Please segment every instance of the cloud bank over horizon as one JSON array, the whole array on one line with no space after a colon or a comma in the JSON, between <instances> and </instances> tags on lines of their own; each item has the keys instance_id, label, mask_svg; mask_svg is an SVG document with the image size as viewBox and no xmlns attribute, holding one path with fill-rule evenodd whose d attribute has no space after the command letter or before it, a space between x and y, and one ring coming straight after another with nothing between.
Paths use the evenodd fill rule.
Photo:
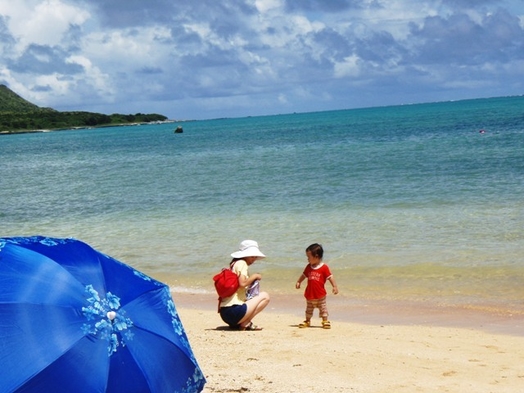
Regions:
<instances>
[{"instance_id":1,"label":"cloud bank over horizon","mask_svg":"<svg viewBox=\"0 0 524 393\"><path fill-rule=\"evenodd\" d=\"M152 0L145 2L136 0L0 0L0 82L34 104L63 111L81 110L105 113L161 113L173 119L199 119L264 115L516 95L524 94L524 2L520 0L241 0L234 1Z\"/></svg>"}]
</instances>

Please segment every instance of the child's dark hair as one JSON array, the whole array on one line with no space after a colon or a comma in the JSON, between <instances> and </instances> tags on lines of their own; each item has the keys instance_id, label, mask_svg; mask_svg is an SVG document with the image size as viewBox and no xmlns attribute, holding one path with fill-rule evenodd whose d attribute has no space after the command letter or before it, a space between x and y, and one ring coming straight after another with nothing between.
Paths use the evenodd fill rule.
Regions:
<instances>
[{"instance_id":1,"label":"child's dark hair","mask_svg":"<svg viewBox=\"0 0 524 393\"><path fill-rule=\"evenodd\" d=\"M311 244L310 246L306 248L306 252L310 252L312 256L322 259L324 251L323 250L322 245L321 245L317 243L313 243L315 244Z\"/></svg>"}]
</instances>

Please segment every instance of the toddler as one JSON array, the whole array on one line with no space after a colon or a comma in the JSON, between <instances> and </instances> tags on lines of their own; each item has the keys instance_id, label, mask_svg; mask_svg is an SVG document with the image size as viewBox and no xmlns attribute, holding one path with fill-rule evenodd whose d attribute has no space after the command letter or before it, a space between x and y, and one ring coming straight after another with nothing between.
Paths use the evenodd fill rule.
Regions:
<instances>
[{"instance_id":1,"label":"toddler","mask_svg":"<svg viewBox=\"0 0 524 393\"><path fill-rule=\"evenodd\" d=\"M299 289L303 280L307 278L307 285L304 293L307 303L304 322L299 324L300 328L310 327L314 309L319 308L319 315L322 319L322 327L325 329L330 329L331 325L328 319L328 313L326 299L327 293L324 287L327 279L332 286L333 295L338 293L338 288L335 280L327 264L322 262L323 254L323 249L320 244L316 243L311 245L306 249L306 253L308 264L299 278L296 283L296 289Z\"/></svg>"}]
</instances>

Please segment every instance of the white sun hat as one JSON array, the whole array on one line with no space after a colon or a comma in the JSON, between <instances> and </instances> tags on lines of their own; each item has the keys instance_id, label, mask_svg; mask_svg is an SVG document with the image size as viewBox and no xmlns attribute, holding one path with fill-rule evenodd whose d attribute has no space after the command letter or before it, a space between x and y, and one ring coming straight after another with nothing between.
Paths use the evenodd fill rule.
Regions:
<instances>
[{"instance_id":1,"label":"white sun hat","mask_svg":"<svg viewBox=\"0 0 524 393\"><path fill-rule=\"evenodd\" d=\"M258 243L253 240L245 240L240 243L238 251L232 253L231 255L233 258L256 257L261 258L265 258L265 255L259 250Z\"/></svg>"}]
</instances>

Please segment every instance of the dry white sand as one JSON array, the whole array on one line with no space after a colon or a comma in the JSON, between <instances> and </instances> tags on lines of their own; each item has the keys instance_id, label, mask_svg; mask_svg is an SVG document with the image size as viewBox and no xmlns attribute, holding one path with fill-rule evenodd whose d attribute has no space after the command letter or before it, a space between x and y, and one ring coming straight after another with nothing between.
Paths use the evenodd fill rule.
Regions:
<instances>
[{"instance_id":1,"label":"dry white sand","mask_svg":"<svg viewBox=\"0 0 524 393\"><path fill-rule=\"evenodd\" d=\"M458 320L456 326L445 318L432 318L431 309L423 315L412 315L406 319L391 309L370 315L371 323L341 321L331 312L332 330L321 329L318 318L312 319L316 326L300 330L296 325L302 321L304 304L299 296L294 304L289 305L289 299L273 299L267 311L259 315L255 322L265 328L261 331L251 332L232 331L226 328L216 312L214 298L173 295L196 357L207 379L205 392L335 392L412 393L416 392L497 393L524 393L524 331L520 330L522 326L522 317L515 321L506 316L501 319L476 314L469 325L456 312L451 315ZM504 331L504 326L510 327L511 335ZM358 311L354 312L362 317L366 311Z\"/></svg>"}]
</instances>

